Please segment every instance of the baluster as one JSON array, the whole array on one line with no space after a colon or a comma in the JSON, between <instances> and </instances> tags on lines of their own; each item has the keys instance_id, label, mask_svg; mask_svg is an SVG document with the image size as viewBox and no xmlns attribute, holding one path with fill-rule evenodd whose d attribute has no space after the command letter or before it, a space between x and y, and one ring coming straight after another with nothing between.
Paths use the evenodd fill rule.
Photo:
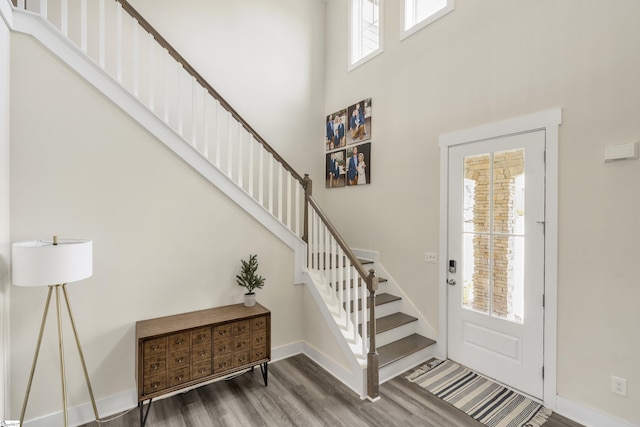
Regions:
<instances>
[{"instance_id":1,"label":"baluster","mask_svg":"<svg viewBox=\"0 0 640 427\"><path fill-rule=\"evenodd\" d=\"M81 29L80 44L81 50L85 53L87 53L87 0L81 0L80 5L80 17L81 21L80 25Z\"/></svg>"},{"instance_id":2,"label":"baluster","mask_svg":"<svg viewBox=\"0 0 640 427\"><path fill-rule=\"evenodd\" d=\"M300 190L301 186L300 186L299 182L296 181L294 182L295 186L295 234L300 237Z\"/></svg>"},{"instance_id":3,"label":"baluster","mask_svg":"<svg viewBox=\"0 0 640 427\"><path fill-rule=\"evenodd\" d=\"M233 148L232 139L232 127L233 117L231 113L227 111L227 118L228 116L227 125L227 169L228 167L227 173L228 177L232 180L232 168L233 170L232 161Z\"/></svg>"},{"instance_id":4,"label":"baluster","mask_svg":"<svg viewBox=\"0 0 640 427\"><path fill-rule=\"evenodd\" d=\"M105 0L99 0L99 23L98 27L99 35L99 65L103 68L105 68L105 59L106 51L105 47L106 43L106 27L105 4Z\"/></svg>"},{"instance_id":5,"label":"baluster","mask_svg":"<svg viewBox=\"0 0 640 427\"><path fill-rule=\"evenodd\" d=\"M48 1L46 0L40 0L40 14L43 19L47 20L48 18Z\"/></svg>"},{"instance_id":6,"label":"baluster","mask_svg":"<svg viewBox=\"0 0 640 427\"><path fill-rule=\"evenodd\" d=\"M208 105L210 97L207 94L206 89L203 95L203 154L205 158L209 159L208 154L209 156L209 122L207 105Z\"/></svg>"},{"instance_id":7,"label":"baluster","mask_svg":"<svg viewBox=\"0 0 640 427\"><path fill-rule=\"evenodd\" d=\"M308 237L307 238L307 268L312 270L313 266L313 246L315 242L315 241L312 237L313 233L309 233ZM312 228L313 226L313 212L309 212L308 224L310 224Z\"/></svg>"},{"instance_id":8,"label":"baluster","mask_svg":"<svg viewBox=\"0 0 640 427\"><path fill-rule=\"evenodd\" d=\"M122 62L123 52L122 54L123 46L123 36L122 13L122 8L120 3L116 2L116 67L116 78L119 83L122 83Z\"/></svg>"},{"instance_id":9,"label":"baluster","mask_svg":"<svg viewBox=\"0 0 640 427\"><path fill-rule=\"evenodd\" d=\"M132 58L133 68L132 72L133 76L133 93L136 98L139 98L139 34L139 25L136 19L132 19L133 41Z\"/></svg>"},{"instance_id":10,"label":"baluster","mask_svg":"<svg viewBox=\"0 0 640 427\"><path fill-rule=\"evenodd\" d=\"M367 319L367 298L368 298L366 285L367 283L359 276L359 283L361 286L359 287L360 297L360 303L363 308L361 316L361 321L363 325L363 330L368 330L371 326ZM367 336L362 334L361 346L362 344L362 355L367 354L368 346L368 341L365 337ZM371 308L369 305L369 313L371 312Z\"/></svg>"},{"instance_id":11,"label":"baluster","mask_svg":"<svg viewBox=\"0 0 640 427\"><path fill-rule=\"evenodd\" d=\"M258 200L260 205L264 207L264 156L265 150L261 145L260 147L259 156L258 179Z\"/></svg>"},{"instance_id":12,"label":"baluster","mask_svg":"<svg viewBox=\"0 0 640 427\"><path fill-rule=\"evenodd\" d=\"M155 73L156 68L155 63L155 52L156 48L152 34L147 33L147 45L149 48L149 107L152 112L154 112L155 104L155 90L156 86Z\"/></svg>"},{"instance_id":13,"label":"baluster","mask_svg":"<svg viewBox=\"0 0 640 427\"><path fill-rule=\"evenodd\" d=\"M182 86L181 82L182 78L182 69L179 63L176 61L175 63L176 77L175 77L177 89L176 90L176 103L178 115L178 134L184 138L183 130L184 132L183 125L183 113L182 100L183 96L182 91Z\"/></svg>"},{"instance_id":14,"label":"baluster","mask_svg":"<svg viewBox=\"0 0 640 427\"><path fill-rule=\"evenodd\" d=\"M268 182L268 190L269 194L268 203L268 210L273 216L273 191L274 193L273 184L273 161L274 161L273 157L270 153L269 155Z\"/></svg>"},{"instance_id":15,"label":"baluster","mask_svg":"<svg viewBox=\"0 0 640 427\"><path fill-rule=\"evenodd\" d=\"M251 197L255 199L254 190L253 192L254 186L254 151L255 141L252 135L249 133L249 164L248 168L249 176L248 178L249 182L248 191Z\"/></svg>"},{"instance_id":16,"label":"baluster","mask_svg":"<svg viewBox=\"0 0 640 427\"><path fill-rule=\"evenodd\" d=\"M238 186L242 189L244 188L243 185L244 180L243 179L244 170L243 165L244 160L243 157L243 140L242 136L246 133L240 123L241 122L237 122L238 130Z\"/></svg>"},{"instance_id":17,"label":"baluster","mask_svg":"<svg viewBox=\"0 0 640 427\"><path fill-rule=\"evenodd\" d=\"M278 163L278 212L277 217L280 222L283 222L283 166Z\"/></svg>"},{"instance_id":18,"label":"baluster","mask_svg":"<svg viewBox=\"0 0 640 427\"><path fill-rule=\"evenodd\" d=\"M343 289L340 291L344 293L344 302L347 307L350 307L352 299L351 296L351 289L352 273L349 259L345 259L344 262L345 279ZM344 317L344 327L348 330L350 319L351 321L351 313L346 313ZM352 324L356 329L357 332L357 324Z\"/></svg>"},{"instance_id":19,"label":"baluster","mask_svg":"<svg viewBox=\"0 0 640 427\"><path fill-rule=\"evenodd\" d=\"M61 0L60 5L60 14L61 12L60 19L60 31L66 36L68 36L68 0Z\"/></svg>"},{"instance_id":20,"label":"baluster","mask_svg":"<svg viewBox=\"0 0 640 427\"><path fill-rule=\"evenodd\" d=\"M355 327L354 326L353 342L356 343L359 335L365 336L367 332L365 326L364 322L360 322L360 314L359 310L354 310L352 314L352 321ZM356 269L352 265L352 274L353 280L351 290L353 293L352 297L354 306L356 306L359 300L359 288L361 285L360 276ZM359 333L358 328L360 326L362 332Z\"/></svg>"},{"instance_id":21,"label":"baluster","mask_svg":"<svg viewBox=\"0 0 640 427\"><path fill-rule=\"evenodd\" d=\"M27 10L26 5L26 0L18 0L17 4L17 8L21 9L22 10Z\"/></svg>"},{"instance_id":22,"label":"baluster","mask_svg":"<svg viewBox=\"0 0 640 427\"><path fill-rule=\"evenodd\" d=\"M288 229L292 230L292 220L291 222L292 216L292 188L291 189L292 181L292 177L291 173L287 171L286 174L287 189L286 200L286 224Z\"/></svg>"},{"instance_id":23,"label":"baluster","mask_svg":"<svg viewBox=\"0 0 640 427\"><path fill-rule=\"evenodd\" d=\"M215 164L220 170L221 154L221 143L220 130L219 115L219 111L221 107L219 101L215 100L216 107L214 111L215 115L214 121L216 129L216 147Z\"/></svg>"},{"instance_id":24,"label":"baluster","mask_svg":"<svg viewBox=\"0 0 640 427\"><path fill-rule=\"evenodd\" d=\"M337 283L336 287L339 304L340 314L340 318L341 320L345 318L345 314L350 310L350 306L345 302L344 291L344 253L342 248L338 247L337 252L336 267L338 271L337 278Z\"/></svg>"},{"instance_id":25,"label":"baluster","mask_svg":"<svg viewBox=\"0 0 640 427\"><path fill-rule=\"evenodd\" d=\"M192 96L191 130L192 134L191 143L192 146L197 149L197 122L196 118L197 104L197 94L199 85L197 81L192 76L191 81L192 93L191 98Z\"/></svg>"},{"instance_id":26,"label":"baluster","mask_svg":"<svg viewBox=\"0 0 640 427\"><path fill-rule=\"evenodd\" d=\"M164 89L164 121L167 125L169 122L169 96L170 92L169 85L169 72L170 58L169 54L167 50L163 49L163 65L164 71L163 75Z\"/></svg>"}]
</instances>

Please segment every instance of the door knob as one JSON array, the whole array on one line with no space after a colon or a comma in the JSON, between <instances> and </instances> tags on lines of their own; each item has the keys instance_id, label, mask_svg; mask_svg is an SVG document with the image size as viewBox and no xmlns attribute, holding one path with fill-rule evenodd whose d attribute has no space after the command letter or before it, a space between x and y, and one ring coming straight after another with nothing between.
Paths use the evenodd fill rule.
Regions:
<instances>
[{"instance_id":1,"label":"door knob","mask_svg":"<svg viewBox=\"0 0 640 427\"><path fill-rule=\"evenodd\" d=\"M447 282L450 286L455 286L456 284L456 280L454 279L448 279Z\"/></svg>"}]
</instances>

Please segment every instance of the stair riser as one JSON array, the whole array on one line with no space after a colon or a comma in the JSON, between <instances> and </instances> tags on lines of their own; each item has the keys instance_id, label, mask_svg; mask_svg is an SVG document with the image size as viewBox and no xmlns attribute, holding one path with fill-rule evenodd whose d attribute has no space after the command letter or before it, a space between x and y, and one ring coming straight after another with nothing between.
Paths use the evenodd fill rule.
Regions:
<instances>
[{"instance_id":1,"label":"stair riser","mask_svg":"<svg viewBox=\"0 0 640 427\"><path fill-rule=\"evenodd\" d=\"M391 330L376 334L376 346L379 347L408 336L416 332L416 322L411 322L392 329Z\"/></svg>"},{"instance_id":2,"label":"stair riser","mask_svg":"<svg viewBox=\"0 0 640 427\"><path fill-rule=\"evenodd\" d=\"M379 382L381 384L421 364L434 357L435 346L431 346L426 348L405 357L384 367L379 369Z\"/></svg>"},{"instance_id":3,"label":"stair riser","mask_svg":"<svg viewBox=\"0 0 640 427\"><path fill-rule=\"evenodd\" d=\"M401 301L399 300L377 306L375 312L376 318L380 318L399 312L401 307ZM369 313L368 308L365 313L368 319ZM360 310L358 314L359 317L362 316L362 310Z\"/></svg>"}]
</instances>

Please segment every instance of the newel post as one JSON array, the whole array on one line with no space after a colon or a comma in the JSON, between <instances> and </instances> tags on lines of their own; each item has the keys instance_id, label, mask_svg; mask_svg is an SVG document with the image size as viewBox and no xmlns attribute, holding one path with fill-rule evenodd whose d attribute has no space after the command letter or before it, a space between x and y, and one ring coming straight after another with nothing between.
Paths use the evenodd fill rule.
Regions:
<instances>
[{"instance_id":1,"label":"newel post","mask_svg":"<svg viewBox=\"0 0 640 427\"><path fill-rule=\"evenodd\" d=\"M309 234L309 199L312 195L312 181L309 176L309 174L304 174L303 186L305 194L304 215L304 227L303 234L302 238L304 242L308 243L309 242L308 238Z\"/></svg>"},{"instance_id":2,"label":"newel post","mask_svg":"<svg viewBox=\"0 0 640 427\"><path fill-rule=\"evenodd\" d=\"M369 311L369 326L370 330L369 337L369 348L367 370L367 398L372 401L379 399L379 357L376 346L376 328L375 305L376 292L378 288L378 277L375 276L375 269L370 269L366 282L369 293L368 299Z\"/></svg>"}]
</instances>

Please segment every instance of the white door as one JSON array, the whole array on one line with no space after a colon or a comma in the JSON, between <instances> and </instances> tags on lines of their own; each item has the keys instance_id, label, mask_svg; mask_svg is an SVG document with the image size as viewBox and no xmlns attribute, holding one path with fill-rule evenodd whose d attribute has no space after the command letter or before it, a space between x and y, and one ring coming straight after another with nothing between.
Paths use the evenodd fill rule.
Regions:
<instances>
[{"instance_id":1,"label":"white door","mask_svg":"<svg viewBox=\"0 0 640 427\"><path fill-rule=\"evenodd\" d=\"M544 256L545 194L545 130L540 130L449 147L448 193L448 358L538 399L543 399Z\"/></svg>"}]
</instances>

